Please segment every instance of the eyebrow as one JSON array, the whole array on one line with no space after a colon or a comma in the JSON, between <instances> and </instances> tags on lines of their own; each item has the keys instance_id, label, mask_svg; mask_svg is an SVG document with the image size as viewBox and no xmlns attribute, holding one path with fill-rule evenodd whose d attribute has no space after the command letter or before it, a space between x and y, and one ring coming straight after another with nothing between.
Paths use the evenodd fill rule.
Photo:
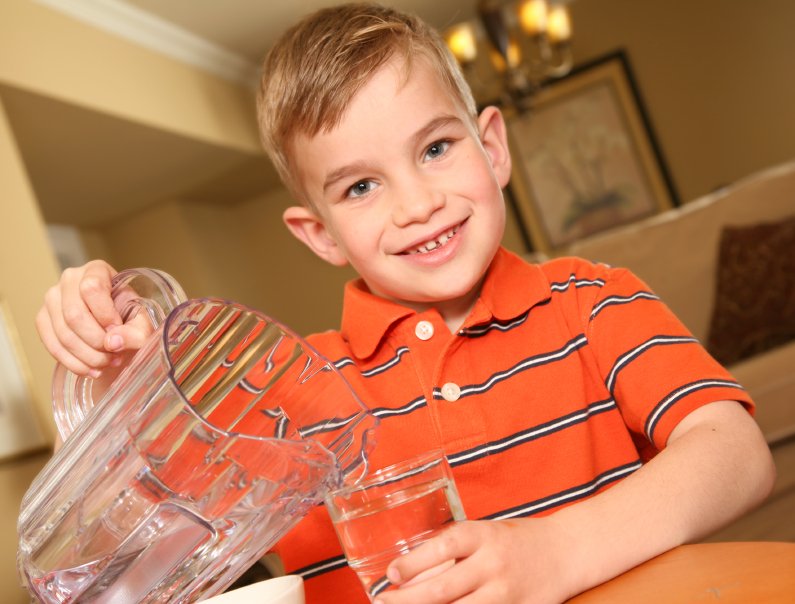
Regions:
<instances>
[{"instance_id":1,"label":"eyebrow","mask_svg":"<svg viewBox=\"0 0 795 604\"><path fill-rule=\"evenodd\" d=\"M341 180L346 179L356 174L366 170L368 164L363 161L357 161L336 169L329 173L324 181L323 188L324 194L331 187Z\"/></svg>"},{"instance_id":2,"label":"eyebrow","mask_svg":"<svg viewBox=\"0 0 795 604\"><path fill-rule=\"evenodd\" d=\"M436 131L452 123L461 123L461 119L453 115L442 115L433 119L414 133L410 138L411 144L415 146L431 135ZM324 193L335 184L341 180L346 179L367 169L368 163L364 161L356 161L340 167L330 172L326 177L324 181L323 188Z\"/></svg>"}]
</instances>

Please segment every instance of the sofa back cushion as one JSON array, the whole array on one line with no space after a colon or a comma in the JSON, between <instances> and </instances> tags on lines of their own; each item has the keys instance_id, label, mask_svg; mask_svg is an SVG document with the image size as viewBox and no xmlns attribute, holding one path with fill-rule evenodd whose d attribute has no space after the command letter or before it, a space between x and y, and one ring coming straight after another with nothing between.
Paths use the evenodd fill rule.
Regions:
<instances>
[{"instance_id":1,"label":"sofa back cushion","mask_svg":"<svg viewBox=\"0 0 795 604\"><path fill-rule=\"evenodd\" d=\"M754 174L736 183L662 214L573 243L564 253L628 268L644 280L673 310L698 339L706 343L715 297L719 240L724 226L735 226L777 221L795 214L795 161Z\"/></svg>"},{"instance_id":2,"label":"sofa back cushion","mask_svg":"<svg viewBox=\"0 0 795 604\"><path fill-rule=\"evenodd\" d=\"M745 226L726 226L723 230L719 246L716 296L706 346L713 356L724 365L729 365L771 349L795 339L795 216L772 222Z\"/></svg>"}]
</instances>

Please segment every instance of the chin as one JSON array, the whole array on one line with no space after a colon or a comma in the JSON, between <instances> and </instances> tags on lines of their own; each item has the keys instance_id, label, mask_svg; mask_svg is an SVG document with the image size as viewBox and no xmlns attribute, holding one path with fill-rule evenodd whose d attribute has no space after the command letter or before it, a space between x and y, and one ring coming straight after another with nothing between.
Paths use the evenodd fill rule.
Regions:
<instances>
[{"instance_id":1,"label":"chin","mask_svg":"<svg viewBox=\"0 0 795 604\"><path fill-rule=\"evenodd\" d=\"M452 288L441 288L429 293L429 302L436 303L450 302L475 297L480 293L481 280L478 280L473 283L469 283L465 288L460 286Z\"/></svg>"}]
</instances>

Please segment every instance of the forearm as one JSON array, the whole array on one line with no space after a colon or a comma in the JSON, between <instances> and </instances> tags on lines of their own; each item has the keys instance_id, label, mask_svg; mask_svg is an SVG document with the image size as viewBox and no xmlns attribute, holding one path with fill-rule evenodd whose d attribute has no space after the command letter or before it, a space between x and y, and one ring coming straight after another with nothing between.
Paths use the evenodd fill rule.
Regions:
<instances>
[{"instance_id":1,"label":"forearm","mask_svg":"<svg viewBox=\"0 0 795 604\"><path fill-rule=\"evenodd\" d=\"M582 503L561 510L552 518L569 537L573 556L571 570L578 575L572 578L576 593L605 581L679 544L700 539L758 504L769 494L775 474L768 449L755 423L736 402L719 402L695 411L680 424L671 436L667 448L634 474L607 491Z\"/></svg>"}]
</instances>

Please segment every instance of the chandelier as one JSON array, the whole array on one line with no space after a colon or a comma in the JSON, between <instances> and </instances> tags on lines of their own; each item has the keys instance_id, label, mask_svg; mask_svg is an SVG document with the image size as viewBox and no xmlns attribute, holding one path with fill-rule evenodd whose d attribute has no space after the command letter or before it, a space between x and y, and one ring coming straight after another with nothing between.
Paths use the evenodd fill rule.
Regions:
<instances>
[{"instance_id":1,"label":"chandelier","mask_svg":"<svg viewBox=\"0 0 795 604\"><path fill-rule=\"evenodd\" d=\"M561 77L570 72L573 63L571 47L571 21L565 1L525 0L506 3L500 0L477 0L477 20L457 24L445 31L445 40L459 63L478 103L482 104L495 103L505 106L512 106L521 111L528 109L532 95L548 80Z\"/></svg>"}]
</instances>

